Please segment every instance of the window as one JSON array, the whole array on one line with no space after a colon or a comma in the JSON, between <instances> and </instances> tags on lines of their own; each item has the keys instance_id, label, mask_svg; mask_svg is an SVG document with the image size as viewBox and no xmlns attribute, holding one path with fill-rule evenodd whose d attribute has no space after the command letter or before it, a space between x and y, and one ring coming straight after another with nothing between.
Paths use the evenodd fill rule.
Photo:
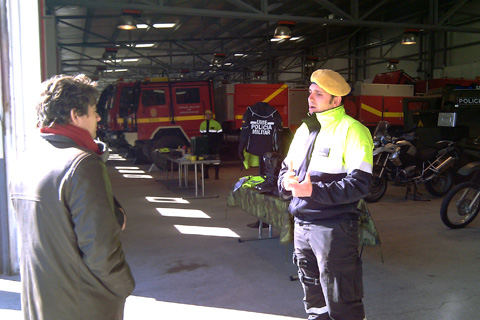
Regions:
<instances>
[{"instance_id":1,"label":"window","mask_svg":"<svg viewBox=\"0 0 480 320\"><path fill-rule=\"evenodd\" d=\"M142 103L145 108L154 106L158 106L165 105L166 103L165 90L161 89L155 89L153 90L148 90L142 91L142 94L141 98Z\"/></svg>"},{"instance_id":2,"label":"window","mask_svg":"<svg viewBox=\"0 0 480 320\"><path fill-rule=\"evenodd\" d=\"M134 104L134 93L133 95L134 88L132 87L124 87L120 95L119 108L119 113L120 117L124 117L128 115L129 111L129 110L133 110Z\"/></svg>"},{"instance_id":3,"label":"window","mask_svg":"<svg viewBox=\"0 0 480 320\"><path fill-rule=\"evenodd\" d=\"M198 103L200 103L200 92L199 88L177 88L176 90L175 88L176 98L177 104Z\"/></svg>"}]
</instances>

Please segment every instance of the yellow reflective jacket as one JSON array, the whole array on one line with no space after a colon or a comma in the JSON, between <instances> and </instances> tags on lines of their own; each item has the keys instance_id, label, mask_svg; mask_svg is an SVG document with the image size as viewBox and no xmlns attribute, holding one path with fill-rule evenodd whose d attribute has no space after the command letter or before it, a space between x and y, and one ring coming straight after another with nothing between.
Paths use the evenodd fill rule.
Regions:
<instances>
[{"instance_id":1,"label":"yellow reflective jacket","mask_svg":"<svg viewBox=\"0 0 480 320\"><path fill-rule=\"evenodd\" d=\"M343 105L333 109L317 113L306 119L297 131L290 146L289 152L283 163L279 176L279 191L284 194L289 192L283 189L283 175L289 170L288 166L292 163L297 176L304 177L306 172L310 172L313 190L311 197L293 198L289 207L289 212L299 220L312 222L316 220L334 218L346 213L356 213L357 202L367 195L370 188L373 157L373 144L371 135L368 129L358 121L346 115ZM308 168L302 168L302 163L307 156L307 151L313 142ZM315 136L310 134L316 130L319 133Z\"/></svg>"}]
</instances>

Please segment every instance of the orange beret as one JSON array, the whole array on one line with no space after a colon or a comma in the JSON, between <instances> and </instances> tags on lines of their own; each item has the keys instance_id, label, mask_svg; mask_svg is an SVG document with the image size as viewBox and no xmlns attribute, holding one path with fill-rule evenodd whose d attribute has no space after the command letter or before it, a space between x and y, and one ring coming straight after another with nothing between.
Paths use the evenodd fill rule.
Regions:
<instances>
[{"instance_id":1,"label":"orange beret","mask_svg":"<svg viewBox=\"0 0 480 320\"><path fill-rule=\"evenodd\" d=\"M327 92L332 95L337 96L341 96L339 97L345 96L350 93L351 89L350 87L343 77L338 73L332 70L326 69L318 69L312 73L310 81L314 83Z\"/></svg>"}]
</instances>

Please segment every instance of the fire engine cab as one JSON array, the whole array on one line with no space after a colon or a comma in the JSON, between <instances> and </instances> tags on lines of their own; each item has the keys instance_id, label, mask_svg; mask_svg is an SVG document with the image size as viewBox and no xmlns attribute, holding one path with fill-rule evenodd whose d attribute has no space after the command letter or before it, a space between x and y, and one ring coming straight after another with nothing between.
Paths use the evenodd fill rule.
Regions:
<instances>
[{"instance_id":1,"label":"fire engine cab","mask_svg":"<svg viewBox=\"0 0 480 320\"><path fill-rule=\"evenodd\" d=\"M205 110L213 110L213 87L211 81L184 81L180 82L164 81L148 81L144 82L117 83L110 85L103 90L97 105L98 112L102 118L100 125L103 137L112 145L126 144L142 148L146 146L158 148L166 147L175 149L179 146L188 145L191 137L198 134L199 127L204 118Z\"/></svg>"}]
</instances>

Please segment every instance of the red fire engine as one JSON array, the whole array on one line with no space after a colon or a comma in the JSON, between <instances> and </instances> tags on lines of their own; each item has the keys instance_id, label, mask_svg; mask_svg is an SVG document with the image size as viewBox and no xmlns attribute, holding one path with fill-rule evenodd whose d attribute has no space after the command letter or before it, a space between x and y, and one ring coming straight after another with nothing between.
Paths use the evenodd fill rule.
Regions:
<instances>
[{"instance_id":1,"label":"red fire engine","mask_svg":"<svg viewBox=\"0 0 480 320\"><path fill-rule=\"evenodd\" d=\"M109 86L102 92L97 108L102 118L101 126L105 137L111 145L118 145L120 142L143 149L146 156L151 149L165 147L174 148L188 144L191 137L199 135L199 127L204 118L205 110L213 110L215 117L224 126L226 133L239 132L243 115L247 107L259 101L267 102L278 110L281 115L284 127L297 127L308 110L308 90L304 88L296 88L281 84L230 84L215 89L215 109L214 104L213 86L211 81L149 82L124 83L120 82Z\"/></svg>"},{"instance_id":2,"label":"red fire engine","mask_svg":"<svg viewBox=\"0 0 480 320\"><path fill-rule=\"evenodd\" d=\"M173 148L189 144L191 137L199 135L199 127L204 118L205 110L212 110L217 121L221 122L225 133L238 133L241 126L242 117L248 106L260 101L267 102L278 110L282 118L283 126L295 131L308 111L308 86L296 87L284 84L226 84L214 89L212 81L199 81L151 82L119 83L108 86L102 93L97 107L102 118L102 124L107 140L112 145L124 142L141 149L147 157L151 150L164 147ZM353 94L345 97L345 108L348 114L359 120L372 130L380 120L387 120L393 125L409 128L430 122L435 127L439 112L452 112L452 108L459 105L457 97L479 97L480 91L477 87L462 91L457 87L472 85L473 80L453 79L437 79L426 81L420 81L412 78L401 70L377 75L372 83L363 83L355 86ZM461 116L470 112L461 112L458 116Z\"/></svg>"},{"instance_id":3,"label":"red fire engine","mask_svg":"<svg viewBox=\"0 0 480 320\"><path fill-rule=\"evenodd\" d=\"M157 147L175 147L188 144L190 137L198 134L199 127L204 118L205 110L213 110L213 86L211 81L174 82L164 81L150 82L119 83L108 86L101 94L97 107L102 118L101 126L103 127L106 139L113 145L117 144L121 141L126 142L130 145L152 145L158 142Z\"/></svg>"}]
</instances>

